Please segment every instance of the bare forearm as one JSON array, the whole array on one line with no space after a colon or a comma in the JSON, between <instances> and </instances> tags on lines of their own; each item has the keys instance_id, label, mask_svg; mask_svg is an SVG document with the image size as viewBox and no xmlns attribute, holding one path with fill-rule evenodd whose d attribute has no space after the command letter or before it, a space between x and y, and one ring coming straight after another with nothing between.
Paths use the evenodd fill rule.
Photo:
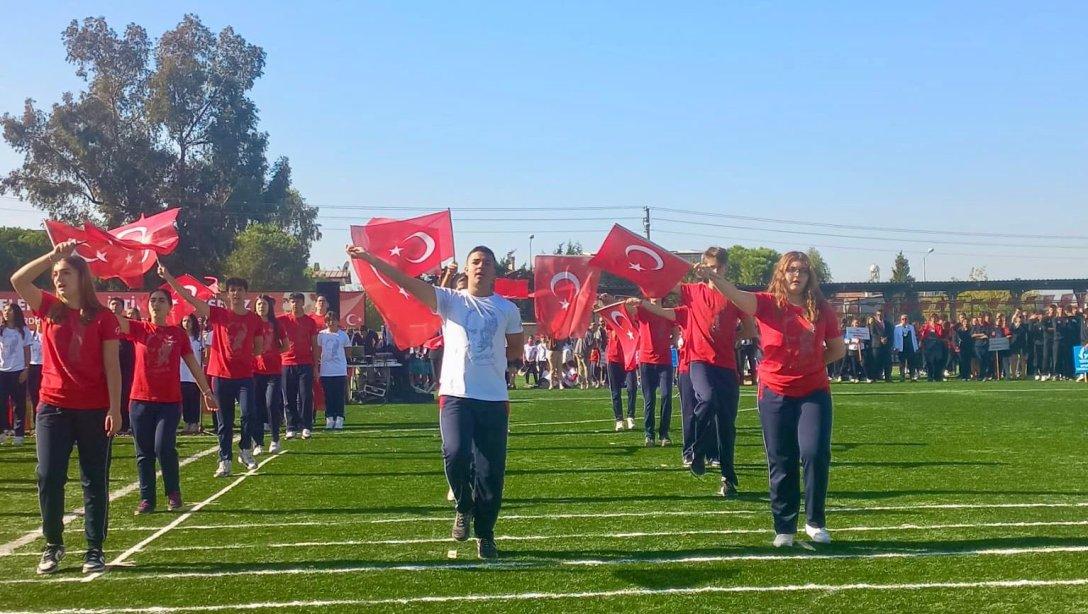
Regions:
<instances>
[{"instance_id":1,"label":"bare forearm","mask_svg":"<svg viewBox=\"0 0 1088 614\"><path fill-rule=\"evenodd\" d=\"M49 270L55 260L55 255L51 252L39 257L20 268L10 278L13 288L32 310L37 310L41 303L41 292L33 283L39 276Z\"/></svg>"},{"instance_id":2,"label":"bare forearm","mask_svg":"<svg viewBox=\"0 0 1088 614\"><path fill-rule=\"evenodd\" d=\"M646 311L654 315L671 321L675 321L676 313L674 309L661 307L646 300L642 300L639 306Z\"/></svg>"},{"instance_id":3,"label":"bare forearm","mask_svg":"<svg viewBox=\"0 0 1088 614\"><path fill-rule=\"evenodd\" d=\"M379 273L389 278L426 305L432 311L437 310L437 300L435 292L435 287L428 283L406 274L371 254L365 254L360 257L368 263Z\"/></svg>"},{"instance_id":4,"label":"bare forearm","mask_svg":"<svg viewBox=\"0 0 1088 614\"><path fill-rule=\"evenodd\" d=\"M755 314L757 307L757 301L754 293L741 290L731 282L720 276L715 275L709 278L713 286L722 294L731 301L744 313L750 316Z\"/></svg>"}]
</instances>

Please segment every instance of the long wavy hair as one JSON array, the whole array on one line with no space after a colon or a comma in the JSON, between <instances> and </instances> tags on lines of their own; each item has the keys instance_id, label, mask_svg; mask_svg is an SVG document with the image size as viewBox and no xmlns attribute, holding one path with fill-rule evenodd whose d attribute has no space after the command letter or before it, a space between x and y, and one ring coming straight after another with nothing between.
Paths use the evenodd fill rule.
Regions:
<instances>
[{"instance_id":1,"label":"long wavy hair","mask_svg":"<svg viewBox=\"0 0 1088 614\"><path fill-rule=\"evenodd\" d=\"M81 306L79 311L80 319L83 324L89 324L97 316L98 312L106 308L99 301L93 283L93 276L85 260L77 255L69 255L57 262L63 261L76 270L79 278L77 287L79 292ZM62 300L58 300L50 309L47 315L54 324L60 324L65 321L70 308Z\"/></svg>"},{"instance_id":2,"label":"long wavy hair","mask_svg":"<svg viewBox=\"0 0 1088 614\"><path fill-rule=\"evenodd\" d=\"M786 272L790 266L796 263L804 265L809 271L807 282L802 289L803 304L805 316L811 323L816 324L819 320L826 301L820 289L820 280L816 271L812 268L810 260L805 252L791 251L782 255L776 265L770 282L767 291L775 297L780 308L784 308L788 304L789 294Z\"/></svg>"},{"instance_id":3,"label":"long wavy hair","mask_svg":"<svg viewBox=\"0 0 1088 614\"><path fill-rule=\"evenodd\" d=\"M257 300L266 303L267 313L264 318L271 326L273 333L273 339L278 339L280 335L280 326L276 316L274 307L275 303L274 299L269 295L260 295Z\"/></svg>"},{"instance_id":4,"label":"long wavy hair","mask_svg":"<svg viewBox=\"0 0 1088 614\"><path fill-rule=\"evenodd\" d=\"M5 324L19 332L21 337L25 339L26 331L26 321L25 316L21 308L16 302L12 301L10 304L11 310L11 320Z\"/></svg>"}]
</instances>

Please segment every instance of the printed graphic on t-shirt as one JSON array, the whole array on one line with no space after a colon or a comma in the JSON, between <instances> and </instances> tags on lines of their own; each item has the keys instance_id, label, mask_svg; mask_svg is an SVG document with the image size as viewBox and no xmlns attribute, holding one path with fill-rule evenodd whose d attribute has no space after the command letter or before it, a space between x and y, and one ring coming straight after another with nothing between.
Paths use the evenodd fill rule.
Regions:
<instances>
[{"instance_id":1,"label":"printed graphic on t-shirt","mask_svg":"<svg viewBox=\"0 0 1088 614\"><path fill-rule=\"evenodd\" d=\"M84 328L82 324L77 326L58 328L58 332L66 332L70 335L67 341L67 351L69 364L79 364L82 354L82 348L84 340ZM63 341L59 338L58 341Z\"/></svg>"},{"instance_id":2,"label":"printed graphic on t-shirt","mask_svg":"<svg viewBox=\"0 0 1088 614\"><path fill-rule=\"evenodd\" d=\"M488 312L482 312L475 310L469 310L464 325L468 338L468 356L470 361L481 366L495 365L495 360L493 340L498 328L498 320L495 314Z\"/></svg>"},{"instance_id":3,"label":"printed graphic on t-shirt","mask_svg":"<svg viewBox=\"0 0 1088 614\"><path fill-rule=\"evenodd\" d=\"M243 349L248 332L248 327L246 321L240 322L231 322L227 327L228 335L231 341L231 347L234 352L239 352Z\"/></svg>"},{"instance_id":4,"label":"printed graphic on t-shirt","mask_svg":"<svg viewBox=\"0 0 1088 614\"><path fill-rule=\"evenodd\" d=\"M157 334L150 337L147 341L147 355L152 358L152 364L148 365L152 369L165 367L168 363L174 349L175 340L172 336Z\"/></svg>"}]
</instances>

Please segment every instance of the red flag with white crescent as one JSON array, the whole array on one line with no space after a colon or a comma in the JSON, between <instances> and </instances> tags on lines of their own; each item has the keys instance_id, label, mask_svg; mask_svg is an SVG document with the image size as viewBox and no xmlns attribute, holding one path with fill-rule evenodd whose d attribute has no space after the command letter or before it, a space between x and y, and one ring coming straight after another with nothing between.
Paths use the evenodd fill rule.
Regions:
<instances>
[{"instance_id":1,"label":"red flag with white crescent","mask_svg":"<svg viewBox=\"0 0 1088 614\"><path fill-rule=\"evenodd\" d=\"M633 362L638 342L638 328L631 319L622 301L602 308L595 311L601 318L610 333L617 338L622 348L626 365L630 366Z\"/></svg>"},{"instance_id":2,"label":"red flag with white crescent","mask_svg":"<svg viewBox=\"0 0 1088 614\"><path fill-rule=\"evenodd\" d=\"M351 259L355 272L367 295L375 306L392 333L395 345L402 350L421 345L433 337L441 327L441 318L402 287L381 274L370 264L360 259Z\"/></svg>"},{"instance_id":3,"label":"red flag with white crescent","mask_svg":"<svg viewBox=\"0 0 1088 614\"><path fill-rule=\"evenodd\" d=\"M162 284L161 288L170 294L173 304L167 319L168 324L179 325L190 314L195 312L195 308L186 301L167 284ZM188 274L184 274L176 277L177 282L199 300L207 302L216 296L216 292L194 277Z\"/></svg>"},{"instance_id":4,"label":"red flag with white crescent","mask_svg":"<svg viewBox=\"0 0 1088 614\"><path fill-rule=\"evenodd\" d=\"M179 209L175 208L164 212L112 229L107 232L91 224L85 224L83 228L77 228L52 220L46 220L46 230L53 244L72 239L84 242L75 250L88 264L93 274L102 279L119 278L131 288L142 286L142 275L156 264L157 255L171 253L177 246L179 239L175 225Z\"/></svg>"},{"instance_id":5,"label":"red flag with white crescent","mask_svg":"<svg viewBox=\"0 0 1088 614\"><path fill-rule=\"evenodd\" d=\"M609 233L598 251L590 261L589 265L602 269L636 284L646 297L663 297L673 290L691 268L691 264L664 248L616 224Z\"/></svg>"},{"instance_id":6,"label":"red flag with white crescent","mask_svg":"<svg viewBox=\"0 0 1088 614\"><path fill-rule=\"evenodd\" d=\"M535 256L534 264L535 291L533 295L538 330L550 338L561 339L582 336L588 328L597 292L600 270L589 266L589 256Z\"/></svg>"},{"instance_id":7,"label":"red flag with white crescent","mask_svg":"<svg viewBox=\"0 0 1088 614\"><path fill-rule=\"evenodd\" d=\"M352 242L411 276L438 273L446 261L454 260L454 248L451 213L447 210L404 220L393 220L381 218L371 219L365 226L351 226Z\"/></svg>"}]
</instances>

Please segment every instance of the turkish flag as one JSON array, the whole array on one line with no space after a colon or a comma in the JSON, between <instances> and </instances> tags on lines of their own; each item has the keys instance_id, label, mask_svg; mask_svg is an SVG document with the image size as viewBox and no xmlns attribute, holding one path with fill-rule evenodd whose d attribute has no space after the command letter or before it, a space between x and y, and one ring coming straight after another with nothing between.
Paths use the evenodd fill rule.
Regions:
<instances>
[{"instance_id":1,"label":"turkish flag","mask_svg":"<svg viewBox=\"0 0 1088 614\"><path fill-rule=\"evenodd\" d=\"M454 259L454 248L451 213L447 210L404 220L393 220L382 218L371 219L365 226L351 226L352 242L411 276L438 273L444 262Z\"/></svg>"},{"instance_id":2,"label":"turkish flag","mask_svg":"<svg viewBox=\"0 0 1088 614\"><path fill-rule=\"evenodd\" d=\"M368 296L372 301L392 333L395 345L402 350L421 345L433 337L441 326L441 318L403 288L379 273L372 265L360 259L351 259L355 271Z\"/></svg>"},{"instance_id":3,"label":"turkish flag","mask_svg":"<svg viewBox=\"0 0 1088 614\"><path fill-rule=\"evenodd\" d=\"M590 261L590 265L602 269L636 284L646 297L663 297L673 290L691 268L691 264L662 247L616 224L612 229L597 252Z\"/></svg>"},{"instance_id":4,"label":"turkish flag","mask_svg":"<svg viewBox=\"0 0 1088 614\"><path fill-rule=\"evenodd\" d=\"M102 279L118 277L131 288L142 287L142 275L155 265L159 254L167 254L176 249L179 239L175 225L179 209L175 208L147 218L142 217L135 222L105 232L91 224L85 224L83 228L77 228L51 220L46 220L46 230L54 245L69 239L73 239L84 242L75 250L88 264L93 274Z\"/></svg>"},{"instance_id":5,"label":"turkish flag","mask_svg":"<svg viewBox=\"0 0 1088 614\"><path fill-rule=\"evenodd\" d=\"M530 297L529 290L528 280L524 279L496 278L493 289L494 293L508 299L526 299Z\"/></svg>"},{"instance_id":6,"label":"turkish flag","mask_svg":"<svg viewBox=\"0 0 1088 614\"><path fill-rule=\"evenodd\" d=\"M163 284L161 288L169 292L173 301L173 305L167 320L169 324L178 325L190 314L195 312L195 308L186 301L167 284ZM199 280L189 274L184 274L175 278L180 285L201 301L208 301L215 297L217 293Z\"/></svg>"},{"instance_id":7,"label":"turkish flag","mask_svg":"<svg viewBox=\"0 0 1088 614\"><path fill-rule=\"evenodd\" d=\"M588 328L601 271L589 265L590 258L586 256L535 256L534 263L535 286L534 301L538 330L550 338L563 339L584 335Z\"/></svg>"},{"instance_id":8,"label":"turkish flag","mask_svg":"<svg viewBox=\"0 0 1088 614\"><path fill-rule=\"evenodd\" d=\"M622 301L602 308L595 311L601 318L611 335L616 336L622 348L627 370L631 370L638 344L638 328L631 319Z\"/></svg>"}]
</instances>

